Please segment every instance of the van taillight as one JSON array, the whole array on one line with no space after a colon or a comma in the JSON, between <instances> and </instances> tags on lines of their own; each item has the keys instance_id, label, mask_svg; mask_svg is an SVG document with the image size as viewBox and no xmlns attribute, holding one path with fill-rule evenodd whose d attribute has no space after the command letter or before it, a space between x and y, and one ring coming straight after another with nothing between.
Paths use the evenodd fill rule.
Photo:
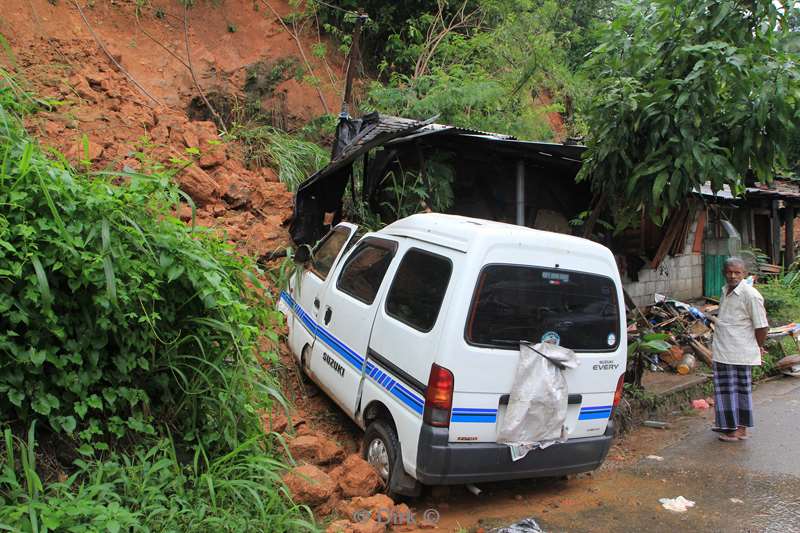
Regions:
<instances>
[{"instance_id":1,"label":"van taillight","mask_svg":"<svg viewBox=\"0 0 800 533\"><path fill-rule=\"evenodd\" d=\"M427 387L423 417L423 422L436 427L449 427L454 385L454 378L452 372L434 363L431 368Z\"/></svg>"},{"instance_id":2,"label":"van taillight","mask_svg":"<svg viewBox=\"0 0 800 533\"><path fill-rule=\"evenodd\" d=\"M620 377L617 384L614 396L613 403L613 408L616 408L621 400L623 395L624 380L625 374L623 373Z\"/></svg>"}]
</instances>

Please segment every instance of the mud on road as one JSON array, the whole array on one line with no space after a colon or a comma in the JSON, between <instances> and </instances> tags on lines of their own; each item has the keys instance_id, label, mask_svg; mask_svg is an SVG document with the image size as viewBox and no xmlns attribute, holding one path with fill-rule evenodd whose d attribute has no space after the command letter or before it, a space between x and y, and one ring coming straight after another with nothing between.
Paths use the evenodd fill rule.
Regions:
<instances>
[{"instance_id":1,"label":"mud on road","mask_svg":"<svg viewBox=\"0 0 800 533\"><path fill-rule=\"evenodd\" d=\"M414 504L415 510L438 509L441 519L437 529L447 531L486 531L528 517L534 518L544 531L595 532L617 531L800 532L800 429L800 380L788 377L761 384L755 392L756 427L750 440L736 443L721 443L709 429L714 415L710 411L674 418L670 430L639 428L617 441L604 465L598 471L562 480L535 480L481 485L482 493L477 497L462 488L453 488L447 496L430 495ZM659 499L681 496L696 502L696 506L682 514L662 509Z\"/></svg>"}]
</instances>

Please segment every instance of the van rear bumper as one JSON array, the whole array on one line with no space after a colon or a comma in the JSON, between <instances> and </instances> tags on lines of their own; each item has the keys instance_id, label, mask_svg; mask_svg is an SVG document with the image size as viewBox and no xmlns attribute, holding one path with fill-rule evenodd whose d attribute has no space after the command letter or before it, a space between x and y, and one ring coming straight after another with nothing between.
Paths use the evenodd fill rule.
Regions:
<instances>
[{"instance_id":1,"label":"van rear bumper","mask_svg":"<svg viewBox=\"0 0 800 533\"><path fill-rule=\"evenodd\" d=\"M542 449L531 450L525 457L517 461L512 461L508 445L493 443L448 443L448 428L437 428L423 424L418 447L416 479L422 483L433 485L445 485L557 476L590 471L599 467L605 459L610 448L614 434L614 425L610 419L603 436L574 439Z\"/></svg>"}]
</instances>

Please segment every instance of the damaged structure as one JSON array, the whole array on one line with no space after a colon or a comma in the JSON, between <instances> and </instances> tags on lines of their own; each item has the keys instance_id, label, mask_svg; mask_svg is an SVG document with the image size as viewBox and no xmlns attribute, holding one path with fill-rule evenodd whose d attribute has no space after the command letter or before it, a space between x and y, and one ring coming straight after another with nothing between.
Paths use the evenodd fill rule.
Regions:
<instances>
[{"instance_id":1,"label":"damaged structure","mask_svg":"<svg viewBox=\"0 0 800 533\"><path fill-rule=\"evenodd\" d=\"M583 233L581 215L590 209L593 198L589 183L575 181L585 147L577 144L522 141L511 136L372 113L356 119L341 115L330 164L309 177L297 190L290 234L296 244L314 244L343 217L345 210L370 213L386 223L405 215L396 201L409 188L422 188L430 194L432 204L415 206L415 210L440 210L449 213L511 223L549 231L579 235ZM660 228L643 216L639 226L616 235L598 225L594 239L611 248L616 257L627 293L637 305L651 305L655 292L684 300L704 296L717 296L722 285L721 266L727 256L757 249L765 252L771 264L790 264L794 260L795 216L800 205L800 188L796 182L778 179L770 187L752 184L738 197L728 189L715 193L708 186L696 191ZM442 182L449 184L442 192L434 189Z\"/></svg>"}]
</instances>

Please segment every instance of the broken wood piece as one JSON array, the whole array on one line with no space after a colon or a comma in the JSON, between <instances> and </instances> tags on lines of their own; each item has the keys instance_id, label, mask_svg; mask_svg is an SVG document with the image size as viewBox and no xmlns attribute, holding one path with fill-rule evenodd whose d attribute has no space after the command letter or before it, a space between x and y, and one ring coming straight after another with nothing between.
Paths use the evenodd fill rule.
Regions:
<instances>
[{"instance_id":1,"label":"broken wood piece","mask_svg":"<svg viewBox=\"0 0 800 533\"><path fill-rule=\"evenodd\" d=\"M672 217L665 233L664 237L659 246L650 264L650 268L657 269L660 265L675 241L688 213L688 209L683 207Z\"/></svg>"},{"instance_id":2,"label":"broken wood piece","mask_svg":"<svg viewBox=\"0 0 800 533\"><path fill-rule=\"evenodd\" d=\"M701 343L694 338L690 338L690 345L694 348L696 355L698 355L703 362L710 367L712 367L712 352Z\"/></svg>"},{"instance_id":3,"label":"broken wood piece","mask_svg":"<svg viewBox=\"0 0 800 533\"><path fill-rule=\"evenodd\" d=\"M653 327L656 328L660 328L670 324L678 319L680 317L673 317L654 325Z\"/></svg>"},{"instance_id":4,"label":"broken wood piece","mask_svg":"<svg viewBox=\"0 0 800 533\"><path fill-rule=\"evenodd\" d=\"M792 355L785 357L780 360L775 364L778 369L790 369L794 366L800 364L800 355Z\"/></svg>"}]
</instances>

